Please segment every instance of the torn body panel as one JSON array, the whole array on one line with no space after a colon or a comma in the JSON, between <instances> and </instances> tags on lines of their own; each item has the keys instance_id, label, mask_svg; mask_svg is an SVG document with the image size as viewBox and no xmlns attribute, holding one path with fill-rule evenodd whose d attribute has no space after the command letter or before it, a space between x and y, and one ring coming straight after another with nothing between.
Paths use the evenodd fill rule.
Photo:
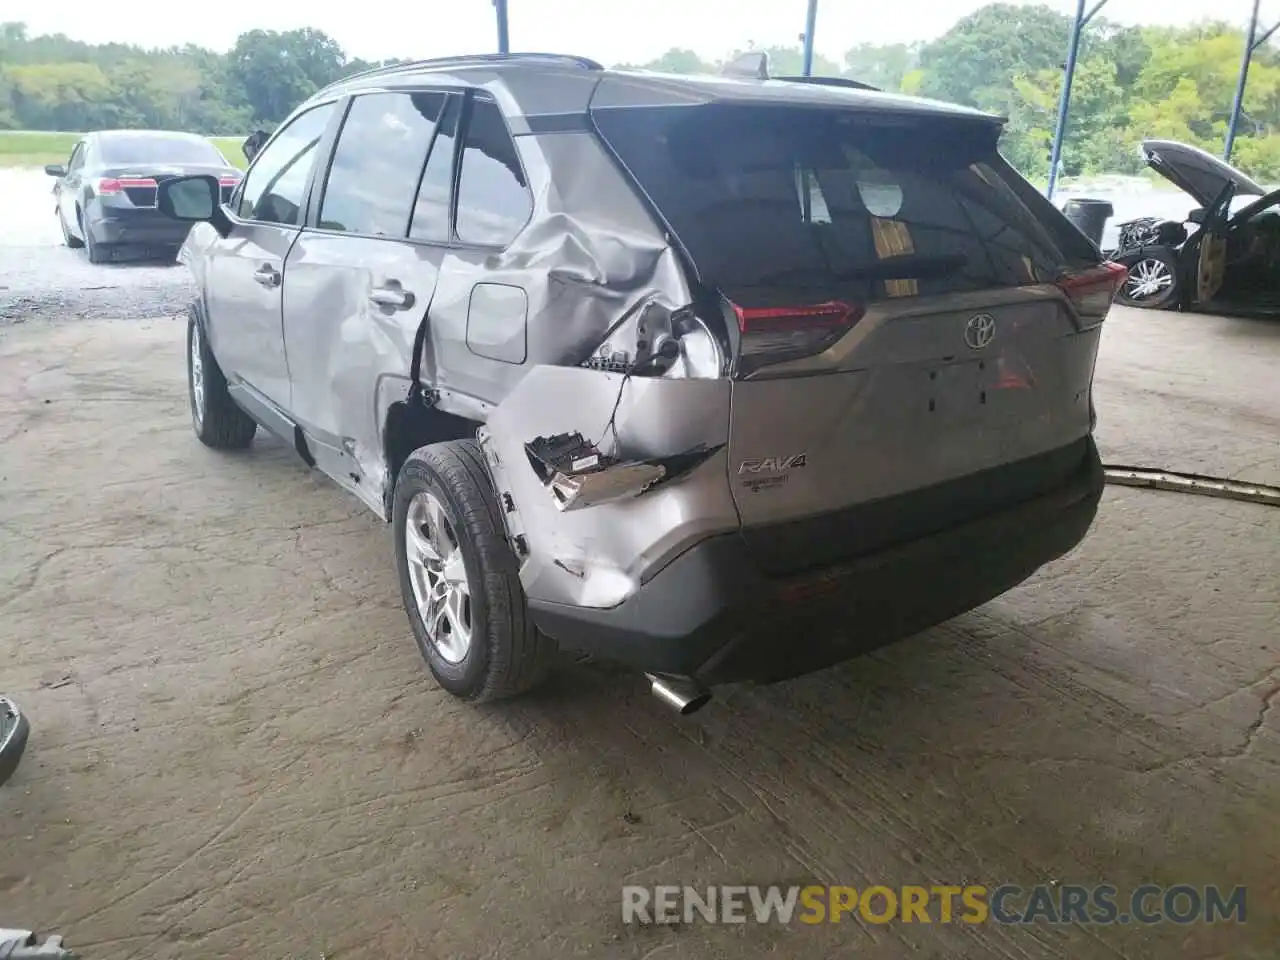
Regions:
<instances>
[{"instance_id":1,"label":"torn body panel","mask_svg":"<svg viewBox=\"0 0 1280 960\"><path fill-rule=\"evenodd\" d=\"M692 293L673 249L599 142L586 132L514 138L534 201L534 214L519 235L503 250L455 248L446 252L429 317L429 335L423 361L423 379L440 391L439 406L447 412L486 420L490 407L502 402L530 368L540 365L577 365L591 356L613 324L648 298L660 296L674 307L688 303ZM497 358L468 341L468 327L477 328L471 302L477 284L517 287L526 295L525 329L504 338L493 322L486 325L489 340L524 340L524 363Z\"/></svg>"},{"instance_id":2,"label":"torn body panel","mask_svg":"<svg viewBox=\"0 0 1280 960\"><path fill-rule=\"evenodd\" d=\"M724 445L728 439L731 384L728 380L678 380L632 377L578 368L539 366L532 370L494 411L479 437L501 502L520 564L521 581L529 598L601 609L617 606L684 549L709 536L738 530L739 519L728 485ZM563 510L550 484L539 473L525 448L531 441L573 431L621 461L652 463L700 450L705 456L691 469L623 497L579 509Z\"/></svg>"}]
</instances>

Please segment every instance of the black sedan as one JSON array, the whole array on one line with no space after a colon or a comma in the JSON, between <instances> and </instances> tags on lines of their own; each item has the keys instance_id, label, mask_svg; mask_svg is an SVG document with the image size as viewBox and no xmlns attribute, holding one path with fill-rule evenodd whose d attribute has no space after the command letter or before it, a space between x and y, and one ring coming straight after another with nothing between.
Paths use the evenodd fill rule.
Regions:
<instances>
[{"instance_id":1,"label":"black sedan","mask_svg":"<svg viewBox=\"0 0 1280 960\"><path fill-rule=\"evenodd\" d=\"M1120 224L1118 245L1111 257L1129 268L1129 278L1117 297L1121 303L1148 308L1195 308L1225 312L1280 312L1280 190L1269 191L1240 171L1196 147L1172 141L1145 140L1141 152L1149 165L1186 193L1197 205L1182 222L1148 217Z\"/></svg>"},{"instance_id":2,"label":"black sedan","mask_svg":"<svg viewBox=\"0 0 1280 960\"><path fill-rule=\"evenodd\" d=\"M75 144L67 164L45 166L46 173L56 178L53 193L64 240L69 248L85 247L91 263L103 263L133 252L146 256L173 255L184 240L189 226L161 215L156 207L157 183L172 177L195 174L211 174L220 180L225 201L240 180L240 173L205 137L181 132L137 130L115 130L88 133Z\"/></svg>"}]
</instances>

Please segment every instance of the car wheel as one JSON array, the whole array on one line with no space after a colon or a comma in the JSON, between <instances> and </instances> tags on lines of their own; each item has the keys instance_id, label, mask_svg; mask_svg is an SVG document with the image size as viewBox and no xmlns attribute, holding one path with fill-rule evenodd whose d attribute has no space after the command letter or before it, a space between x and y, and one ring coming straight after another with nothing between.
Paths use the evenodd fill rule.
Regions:
<instances>
[{"instance_id":1,"label":"car wheel","mask_svg":"<svg viewBox=\"0 0 1280 960\"><path fill-rule=\"evenodd\" d=\"M1129 268L1129 275L1117 296L1118 302L1130 306L1151 309L1163 309L1175 304L1180 294L1176 256L1168 248L1149 248L1135 256L1125 258L1122 262Z\"/></svg>"},{"instance_id":2,"label":"car wheel","mask_svg":"<svg viewBox=\"0 0 1280 960\"><path fill-rule=\"evenodd\" d=\"M56 213L62 233L64 244L69 248L74 249L78 249L84 246L84 242L71 234L65 222L60 206L56 208Z\"/></svg>"},{"instance_id":3,"label":"car wheel","mask_svg":"<svg viewBox=\"0 0 1280 960\"><path fill-rule=\"evenodd\" d=\"M111 258L111 248L107 245L96 242L90 228L81 221L88 261L92 264L100 264L108 262Z\"/></svg>"},{"instance_id":4,"label":"car wheel","mask_svg":"<svg viewBox=\"0 0 1280 960\"><path fill-rule=\"evenodd\" d=\"M473 702L500 700L532 689L547 675L554 655L554 642L539 633L529 616L513 550L507 541L501 516L477 443L463 440L442 442L419 448L409 456L396 481L392 521L402 597L420 651L436 681L452 695Z\"/></svg>"},{"instance_id":5,"label":"car wheel","mask_svg":"<svg viewBox=\"0 0 1280 960\"><path fill-rule=\"evenodd\" d=\"M192 309L188 317L187 346L189 390L189 398L194 432L204 445L217 449L243 449L251 444L257 429L257 423L237 406L227 390L226 380L206 342L202 328Z\"/></svg>"}]
</instances>

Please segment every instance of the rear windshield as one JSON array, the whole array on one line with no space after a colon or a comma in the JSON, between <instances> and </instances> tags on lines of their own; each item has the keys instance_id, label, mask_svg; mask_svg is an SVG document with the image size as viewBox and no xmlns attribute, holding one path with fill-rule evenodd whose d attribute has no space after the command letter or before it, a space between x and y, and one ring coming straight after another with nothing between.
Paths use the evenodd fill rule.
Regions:
<instances>
[{"instance_id":1,"label":"rear windshield","mask_svg":"<svg viewBox=\"0 0 1280 960\"><path fill-rule=\"evenodd\" d=\"M597 109L596 126L685 245L704 283L729 292L752 288L840 288L841 294L869 301L891 297L951 293L1044 282L1060 275L1071 260L1097 258L1087 241L997 155L995 125L965 120L868 117L846 111L728 105L684 107Z\"/></svg>"},{"instance_id":2,"label":"rear windshield","mask_svg":"<svg viewBox=\"0 0 1280 960\"><path fill-rule=\"evenodd\" d=\"M224 157L207 141L193 138L160 136L144 134L117 134L98 139L97 150L105 165L114 166L142 163L203 164L225 164Z\"/></svg>"}]
</instances>

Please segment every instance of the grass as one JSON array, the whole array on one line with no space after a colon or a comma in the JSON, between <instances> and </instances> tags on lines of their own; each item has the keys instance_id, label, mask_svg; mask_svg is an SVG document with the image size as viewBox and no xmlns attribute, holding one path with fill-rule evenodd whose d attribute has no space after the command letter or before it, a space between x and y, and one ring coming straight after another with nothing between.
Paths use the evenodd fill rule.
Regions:
<instances>
[{"instance_id":1,"label":"grass","mask_svg":"<svg viewBox=\"0 0 1280 960\"><path fill-rule=\"evenodd\" d=\"M21 131L0 131L0 166L9 168L30 167L40 168L48 164L65 163L80 134L69 132ZM231 163L242 169L247 165L240 148L243 137L210 137L211 141Z\"/></svg>"}]
</instances>

